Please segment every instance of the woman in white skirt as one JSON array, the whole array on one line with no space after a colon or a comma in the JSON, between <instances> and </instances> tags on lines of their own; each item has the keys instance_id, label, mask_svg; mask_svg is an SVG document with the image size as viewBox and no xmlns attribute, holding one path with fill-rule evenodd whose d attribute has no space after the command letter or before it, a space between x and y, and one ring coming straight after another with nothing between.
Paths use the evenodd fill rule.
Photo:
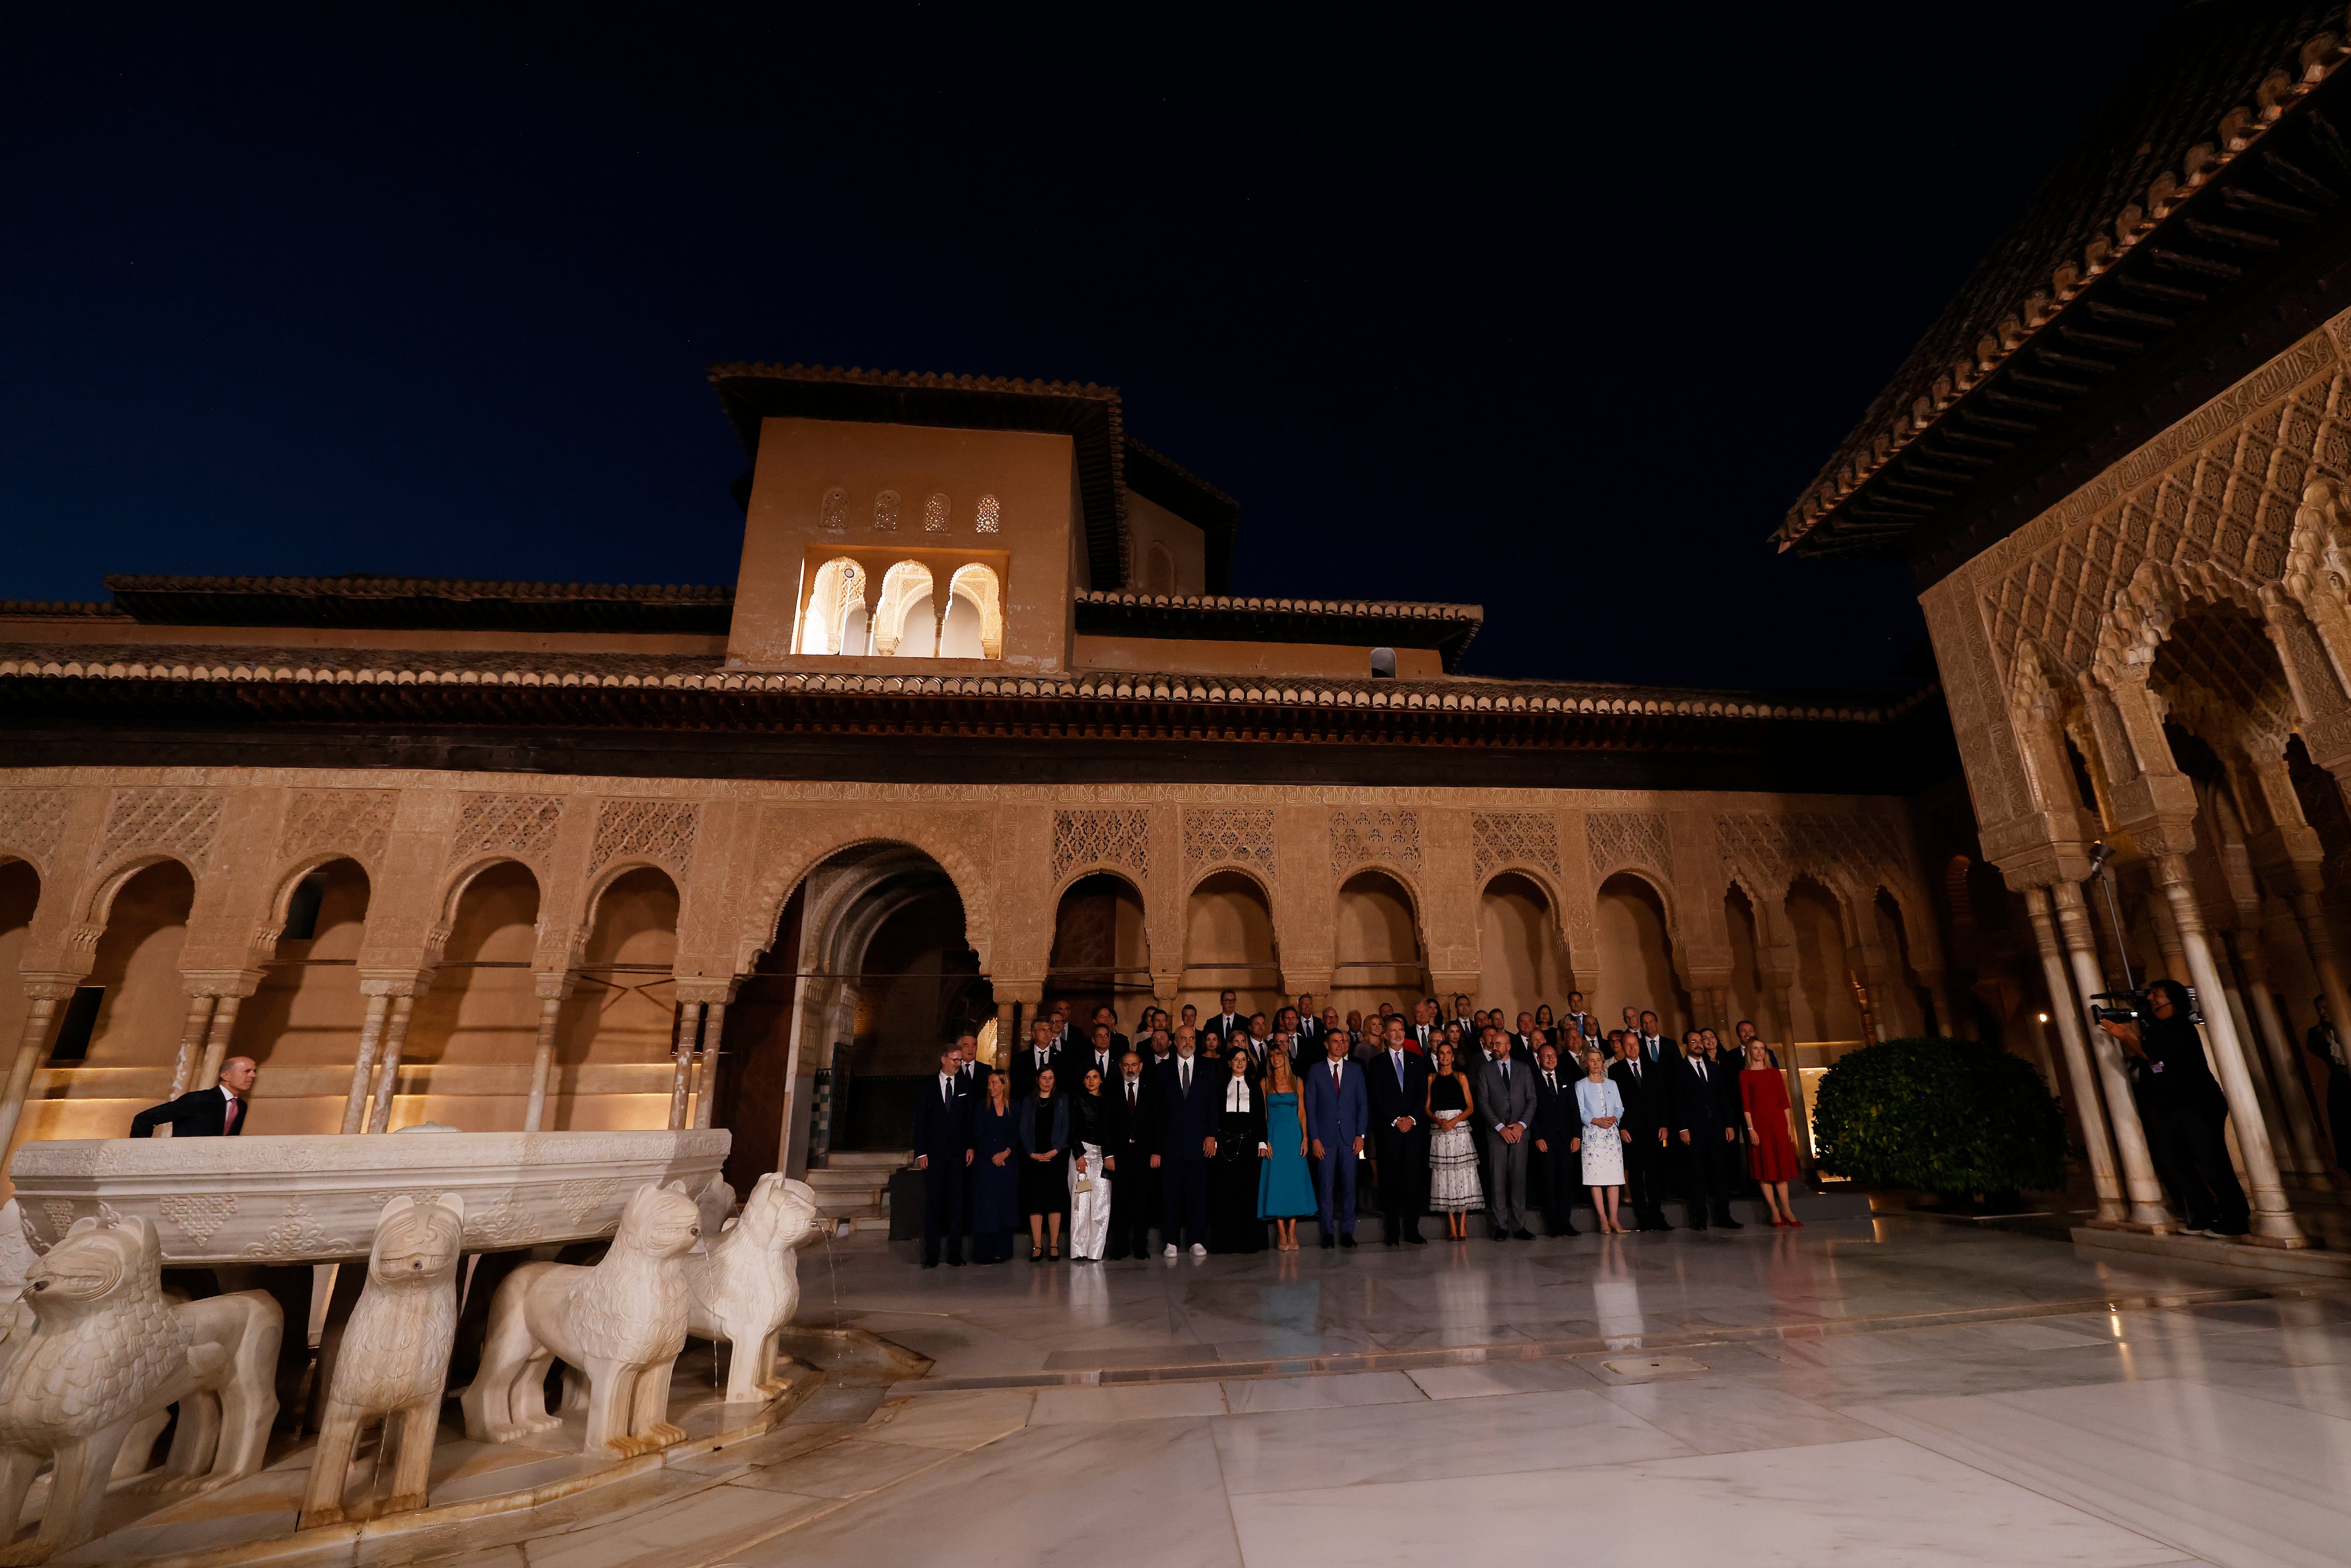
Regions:
<instances>
[{"instance_id":1,"label":"woman in white skirt","mask_svg":"<svg viewBox=\"0 0 2351 1568\"><path fill-rule=\"evenodd\" d=\"M1084 1073L1082 1092L1072 1098L1070 1132L1072 1155L1070 1164L1071 1209L1069 1228L1070 1258L1073 1260L1100 1260L1103 1257L1110 1223L1112 1197L1109 1176L1102 1163L1105 1103L1102 1097L1102 1081L1100 1070L1089 1066Z\"/></svg>"},{"instance_id":2,"label":"woman in white skirt","mask_svg":"<svg viewBox=\"0 0 2351 1568\"><path fill-rule=\"evenodd\" d=\"M1467 1213L1483 1207L1477 1155L1468 1124L1475 1104L1468 1077L1455 1069L1453 1046L1442 1041L1436 1046L1436 1061L1427 1082L1424 1109L1433 1128L1430 1147L1431 1182L1429 1200L1430 1210L1446 1215L1449 1239L1467 1240Z\"/></svg>"},{"instance_id":3,"label":"woman in white skirt","mask_svg":"<svg viewBox=\"0 0 2351 1568\"><path fill-rule=\"evenodd\" d=\"M1602 1234L1625 1234L1625 1229L1617 1221L1618 1200L1624 1178L1624 1146L1627 1136L1621 1129L1625 1108L1616 1084L1606 1076L1604 1054L1595 1049L1584 1052L1585 1077L1574 1085L1582 1126L1580 1136L1571 1147L1581 1152L1583 1178L1590 1189Z\"/></svg>"}]
</instances>

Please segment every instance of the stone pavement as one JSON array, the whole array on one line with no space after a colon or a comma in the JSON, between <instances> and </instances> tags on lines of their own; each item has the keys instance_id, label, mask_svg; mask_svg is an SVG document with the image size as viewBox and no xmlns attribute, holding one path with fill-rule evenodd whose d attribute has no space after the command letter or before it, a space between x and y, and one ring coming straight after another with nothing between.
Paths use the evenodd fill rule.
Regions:
<instances>
[{"instance_id":1,"label":"stone pavement","mask_svg":"<svg viewBox=\"0 0 2351 1568\"><path fill-rule=\"evenodd\" d=\"M1427 1249L914 1270L863 1238L803 1260L809 1312L884 1333L937 1359L930 1376L888 1387L828 1387L775 1433L706 1457L692 1492L454 1561L464 1568L878 1568L1114 1560L1125 1565L1426 1563L1441 1554L1628 1565L1755 1564L2341 1564L2351 1546L2351 1293L2332 1283L2105 1254L1946 1220L1901 1217L1800 1231L1430 1246Z\"/></svg>"}]
</instances>

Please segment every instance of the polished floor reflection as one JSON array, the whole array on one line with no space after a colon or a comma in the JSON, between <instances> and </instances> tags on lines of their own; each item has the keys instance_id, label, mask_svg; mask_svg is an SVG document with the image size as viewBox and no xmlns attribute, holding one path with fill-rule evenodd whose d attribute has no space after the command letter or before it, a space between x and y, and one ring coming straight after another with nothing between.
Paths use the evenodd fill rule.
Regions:
<instances>
[{"instance_id":1,"label":"polished floor reflection","mask_svg":"<svg viewBox=\"0 0 2351 1568\"><path fill-rule=\"evenodd\" d=\"M2081 1253L2060 1242L1902 1218L1786 1235L1673 1236L1277 1257L916 1271L872 1244L807 1258L808 1312L879 1330L936 1358L929 1377L883 1390L826 1392L778 1435L707 1460L706 1488L647 1517L484 1553L475 1568L872 1568L1114 1561L1129 1565L1424 1564L1447 1557L1679 1567L1685 1564L2343 1564L2351 1553L2351 1290L2272 1276Z\"/></svg>"}]
</instances>

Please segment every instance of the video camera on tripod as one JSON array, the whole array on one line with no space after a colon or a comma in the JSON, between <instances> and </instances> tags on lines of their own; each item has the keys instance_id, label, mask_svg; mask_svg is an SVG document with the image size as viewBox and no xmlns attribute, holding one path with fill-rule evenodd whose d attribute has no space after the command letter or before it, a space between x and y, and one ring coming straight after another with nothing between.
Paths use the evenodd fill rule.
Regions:
<instances>
[{"instance_id":1,"label":"video camera on tripod","mask_svg":"<svg viewBox=\"0 0 2351 1568\"><path fill-rule=\"evenodd\" d=\"M2093 994L2089 1009L2094 1024L2109 1022L2144 1026L2155 1020L2149 993L2145 988ZM2194 988L2183 984L2179 988L2186 997L2185 1013L2189 1022L2200 1026L2203 1022Z\"/></svg>"}]
</instances>

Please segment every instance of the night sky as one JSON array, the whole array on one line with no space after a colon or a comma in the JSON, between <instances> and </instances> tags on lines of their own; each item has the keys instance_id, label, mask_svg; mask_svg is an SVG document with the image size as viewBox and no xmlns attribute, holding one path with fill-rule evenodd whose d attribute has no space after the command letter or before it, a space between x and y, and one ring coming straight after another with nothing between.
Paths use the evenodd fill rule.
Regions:
<instances>
[{"instance_id":1,"label":"night sky","mask_svg":"<svg viewBox=\"0 0 2351 1568\"><path fill-rule=\"evenodd\" d=\"M1678 5L1523 7L1261 6L668 6L24 5L0 27L0 599L101 599L108 571L725 583L735 576L742 522L726 486L747 465L703 374L707 362L747 359L1096 382L1122 388L1130 432L1239 498L1236 592L1482 602L1473 673L1709 685L1897 686L1927 672L1923 627L1905 569L1778 558L1767 534L2122 73L2168 5L1973 3L1960 7Z\"/></svg>"}]
</instances>

